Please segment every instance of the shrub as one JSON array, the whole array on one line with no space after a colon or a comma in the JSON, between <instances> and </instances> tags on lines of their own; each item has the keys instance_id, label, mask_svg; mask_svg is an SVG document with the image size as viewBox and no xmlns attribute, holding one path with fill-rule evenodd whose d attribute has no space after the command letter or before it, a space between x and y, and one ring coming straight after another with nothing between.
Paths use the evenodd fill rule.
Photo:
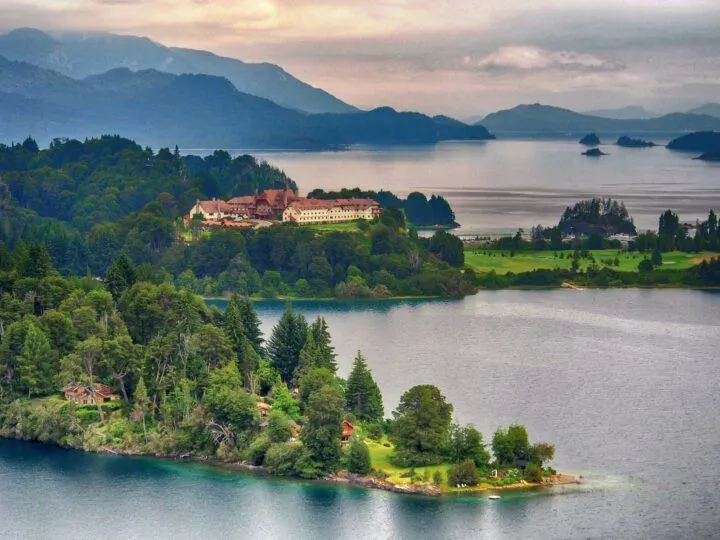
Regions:
<instances>
[{"instance_id":1,"label":"shrub","mask_svg":"<svg viewBox=\"0 0 720 540\"><path fill-rule=\"evenodd\" d=\"M351 473L365 475L369 474L372 468L371 463L371 459L369 450L366 444L361 440L354 437L349 445L346 456L347 469Z\"/></svg>"},{"instance_id":2,"label":"shrub","mask_svg":"<svg viewBox=\"0 0 720 540\"><path fill-rule=\"evenodd\" d=\"M254 465L259 465L263 464L266 454L271 445L271 441L268 433L262 433L253 439L248 448L247 453L248 461Z\"/></svg>"},{"instance_id":3,"label":"shrub","mask_svg":"<svg viewBox=\"0 0 720 540\"><path fill-rule=\"evenodd\" d=\"M433 484L437 486L441 485L443 481L443 476L441 472L442 471L436 470L434 474L433 475Z\"/></svg>"},{"instance_id":4,"label":"shrub","mask_svg":"<svg viewBox=\"0 0 720 540\"><path fill-rule=\"evenodd\" d=\"M465 484L471 486L477 485L479 479L477 469L473 460L469 459L459 464L453 464L448 471L447 477L449 486L457 486L461 484Z\"/></svg>"},{"instance_id":5,"label":"shrub","mask_svg":"<svg viewBox=\"0 0 720 540\"><path fill-rule=\"evenodd\" d=\"M292 431L290 421L286 415L281 410L273 410L268 419L268 423L267 432L270 442L274 443L287 442L292 436Z\"/></svg>"},{"instance_id":6,"label":"shrub","mask_svg":"<svg viewBox=\"0 0 720 540\"><path fill-rule=\"evenodd\" d=\"M533 464L529 464L526 468L524 472L524 479L530 482L538 483L542 482L543 478L542 469L539 465Z\"/></svg>"},{"instance_id":7,"label":"shrub","mask_svg":"<svg viewBox=\"0 0 720 540\"><path fill-rule=\"evenodd\" d=\"M303 448L299 444L289 443L278 443L270 445L265 454L264 461L265 466L271 474L283 476L295 474L295 465Z\"/></svg>"}]
</instances>

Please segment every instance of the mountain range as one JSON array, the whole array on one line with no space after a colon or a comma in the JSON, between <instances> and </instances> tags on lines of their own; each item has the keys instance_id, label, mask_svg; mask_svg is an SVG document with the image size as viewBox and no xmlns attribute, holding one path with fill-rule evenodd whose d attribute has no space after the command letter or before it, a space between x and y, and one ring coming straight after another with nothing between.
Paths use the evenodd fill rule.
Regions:
<instances>
[{"instance_id":1,"label":"mountain range","mask_svg":"<svg viewBox=\"0 0 720 540\"><path fill-rule=\"evenodd\" d=\"M23 28L13 30L0 36L0 55L10 60L21 61L77 79L81 79L117 68L126 68L136 71L151 69L174 74L200 74L213 75L226 78L241 92L265 98L285 107L309 113L349 113L359 110L323 90L312 86L296 78L276 65L268 63L247 63L236 59L219 56L207 51L164 46L147 38L106 33L62 33L54 36L36 29Z\"/></svg>"},{"instance_id":2,"label":"mountain range","mask_svg":"<svg viewBox=\"0 0 720 540\"><path fill-rule=\"evenodd\" d=\"M579 113L567 109L539 104L520 105L513 108L496 112L488 115L479 123L497 135L514 136L577 137L592 131L601 134L650 134L665 135L678 134L690 131L707 131L720 130L720 118L706 114L672 113L655 118L637 119L620 119L606 118Z\"/></svg>"},{"instance_id":3,"label":"mountain range","mask_svg":"<svg viewBox=\"0 0 720 540\"><path fill-rule=\"evenodd\" d=\"M80 80L24 62L12 61L0 56L0 140L19 141L32 134L42 145L57 137L81 138L106 133L118 133L154 147L177 145L186 148L287 148L318 149L360 143L368 144L431 143L448 139L485 139L493 137L481 126L471 126L443 117L432 118L418 113L398 112L389 108L343 114L308 114L281 106L267 99L241 92L226 78L203 74L174 74L152 70L131 71L127 68L118 68Z\"/></svg>"}]
</instances>

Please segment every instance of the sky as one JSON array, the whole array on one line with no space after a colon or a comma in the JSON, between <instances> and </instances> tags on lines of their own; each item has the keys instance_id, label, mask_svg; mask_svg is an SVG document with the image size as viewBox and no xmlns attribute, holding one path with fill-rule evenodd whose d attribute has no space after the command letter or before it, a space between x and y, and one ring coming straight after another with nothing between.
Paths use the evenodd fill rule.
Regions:
<instances>
[{"instance_id":1,"label":"sky","mask_svg":"<svg viewBox=\"0 0 720 540\"><path fill-rule=\"evenodd\" d=\"M710 101L720 101L720 0L0 0L0 28L33 27L48 31L102 31L145 36L167 45L204 49L246 61L266 61L280 65L295 76L364 109L387 104L401 110L417 110L430 114L446 114L465 119L520 104L538 102L582 110L642 105L656 112L682 110Z\"/></svg>"}]
</instances>

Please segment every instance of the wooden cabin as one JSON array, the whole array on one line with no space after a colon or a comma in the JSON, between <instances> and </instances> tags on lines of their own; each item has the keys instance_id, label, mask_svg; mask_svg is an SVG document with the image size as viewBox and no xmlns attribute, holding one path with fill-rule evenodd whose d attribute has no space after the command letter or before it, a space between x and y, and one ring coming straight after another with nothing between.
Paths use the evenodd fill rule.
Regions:
<instances>
[{"instance_id":1,"label":"wooden cabin","mask_svg":"<svg viewBox=\"0 0 720 540\"><path fill-rule=\"evenodd\" d=\"M66 400L71 401L80 405L92 405L96 403L93 397L93 390L98 403L103 403L118 400L119 396L115 392L111 386L95 383L92 391L89 385L85 385L76 383L71 383L62 388Z\"/></svg>"}]
</instances>

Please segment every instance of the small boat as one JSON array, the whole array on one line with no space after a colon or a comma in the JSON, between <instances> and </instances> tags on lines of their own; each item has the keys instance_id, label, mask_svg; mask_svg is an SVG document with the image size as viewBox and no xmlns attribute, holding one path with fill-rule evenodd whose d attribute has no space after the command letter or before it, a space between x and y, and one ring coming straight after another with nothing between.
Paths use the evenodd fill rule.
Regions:
<instances>
[{"instance_id":1,"label":"small boat","mask_svg":"<svg viewBox=\"0 0 720 540\"><path fill-rule=\"evenodd\" d=\"M493 500L497 500L501 499L501 496L497 495L490 495L489 494L488 499Z\"/></svg>"}]
</instances>

